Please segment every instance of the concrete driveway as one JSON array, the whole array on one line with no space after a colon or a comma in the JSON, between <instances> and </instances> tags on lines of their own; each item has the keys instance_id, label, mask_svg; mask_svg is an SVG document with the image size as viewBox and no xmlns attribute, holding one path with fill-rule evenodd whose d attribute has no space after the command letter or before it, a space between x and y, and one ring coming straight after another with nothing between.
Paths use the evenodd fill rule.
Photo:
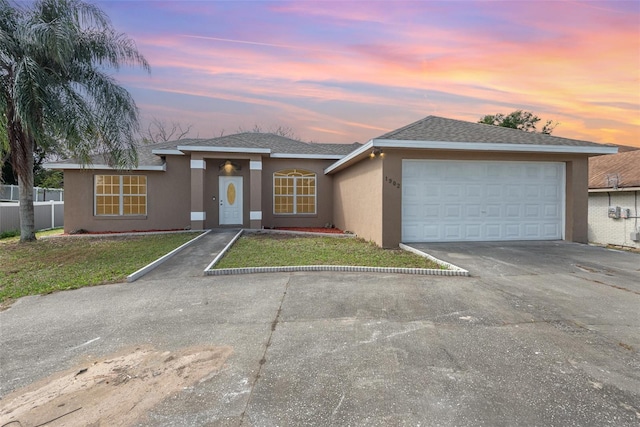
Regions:
<instances>
[{"instance_id":1,"label":"concrete driveway","mask_svg":"<svg viewBox=\"0 0 640 427\"><path fill-rule=\"evenodd\" d=\"M0 314L0 393L6 404L8 393L44 378L46 383L58 371L93 366L86 361L116 354L124 349L146 347L166 353L196 346L214 346L231 350L222 367L193 384L169 394L133 424L173 426L347 426L515 426L637 426L640 422L640 255L566 243L536 243L445 245L417 245L431 254L469 270L473 277L438 277L345 273L301 273L211 277L166 278L155 276L133 283L103 286L22 299ZM135 377L126 384L145 380Z\"/></svg>"}]
</instances>

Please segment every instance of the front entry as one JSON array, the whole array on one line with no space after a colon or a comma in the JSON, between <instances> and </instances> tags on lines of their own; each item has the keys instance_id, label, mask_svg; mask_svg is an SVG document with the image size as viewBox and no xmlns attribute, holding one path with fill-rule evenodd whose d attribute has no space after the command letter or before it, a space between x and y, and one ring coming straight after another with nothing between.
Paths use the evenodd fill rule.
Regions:
<instances>
[{"instance_id":1,"label":"front entry","mask_svg":"<svg viewBox=\"0 0 640 427\"><path fill-rule=\"evenodd\" d=\"M239 176L219 176L219 221L220 225L243 225L243 177Z\"/></svg>"}]
</instances>

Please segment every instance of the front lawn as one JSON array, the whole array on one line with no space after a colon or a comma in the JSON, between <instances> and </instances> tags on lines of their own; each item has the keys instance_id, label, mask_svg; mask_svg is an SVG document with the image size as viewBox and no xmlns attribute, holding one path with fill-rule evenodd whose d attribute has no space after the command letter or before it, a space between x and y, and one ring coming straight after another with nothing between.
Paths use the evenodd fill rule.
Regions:
<instances>
[{"instance_id":1,"label":"front lawn","mask_svg":"<svg viewBox=\"0 0 640 427\"><path fill-rule=\"evenodd\" d=\"M64 236L38 240L34 242L21 244L14 239L0 239L0 304L22 296L49 293L54 291L123 281L127 276L197 236L196 232L131 236L85 237Z\"/></svg>"},{"instance_id":2,"label":"front lawn","mask_svg":"<svg viewBox=\"0 0 640 427\"><path fill-rule=\"evenodd\" d=\"M349 238L296 236L275 234L248 234L241 237L214 268L216 269L229 268L284 266L323 265L418 268L435 269L443 269L440 265L418 255L398 249L382 249L372 243L367 242L361 239Z\"/></svg>"}]
</instances>

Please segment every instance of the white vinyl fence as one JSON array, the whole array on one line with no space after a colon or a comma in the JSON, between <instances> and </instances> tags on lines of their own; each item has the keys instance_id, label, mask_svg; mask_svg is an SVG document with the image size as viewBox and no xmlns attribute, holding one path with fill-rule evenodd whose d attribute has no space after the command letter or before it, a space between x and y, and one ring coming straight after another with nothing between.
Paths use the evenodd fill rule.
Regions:
<instances>
[{"instance_id":1,"label":"white vinyl fence","mask_svg":"<svg viewBox=\"0 0 640 427\"><path fill-rule=\"evenodd\" d=\"M53 201L46 202L34 202L35 229L38 230L53 228L63 226L64 210L64 201ZM0 232L16 230L20 230L19 209L19 203L15 202L0 202Z\"/></svg>"},{"instance_id":2,"label":"white vinyl fence","mask_svg":"<svg viewBox=\"0 0 640 427\"><path fill-rule=\"evenodd\" d=\"M57 201L64 201L64 189L53 189L37 187L34 187L33 192L34 201L43 202L52 200ZM0 201L19 201L19 190L17 185L0 185Z\"/></svg>"}]
</instances>

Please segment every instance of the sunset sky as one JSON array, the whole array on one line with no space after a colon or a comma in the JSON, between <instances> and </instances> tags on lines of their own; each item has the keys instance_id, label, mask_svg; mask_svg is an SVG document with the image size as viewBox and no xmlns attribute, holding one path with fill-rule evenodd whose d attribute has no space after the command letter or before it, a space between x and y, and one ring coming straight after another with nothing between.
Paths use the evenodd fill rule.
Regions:
<instances>
[{"instance_id":1,"label":"sunset sky","mask_svg":"<svg viewBox=\"0 0 640 427\"><path fill-rule=\"evenodd\" d=\"M560 123L553 135L605 143L640 146L640 1L412 1L98 1L98 5L111 17L114 27L134 39L152 67L151 75L124 67L115 77L132 93L142 113L143 125L152 118L194 125L190 137L211 137L260 126L266 130L279 126L290 127L302 140L320 142L362 142L431 114L476 122L482 115L524 109Z\"/></svg>"}]
</instances>

